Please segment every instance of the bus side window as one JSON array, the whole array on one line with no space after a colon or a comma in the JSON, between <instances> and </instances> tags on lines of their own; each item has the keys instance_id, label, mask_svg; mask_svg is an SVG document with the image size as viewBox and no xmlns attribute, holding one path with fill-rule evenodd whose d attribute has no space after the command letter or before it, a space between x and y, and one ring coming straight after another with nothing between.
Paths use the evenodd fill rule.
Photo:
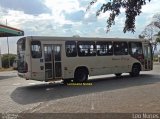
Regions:
<instances>
[{"instance_id":1,"label":"bus side window","mask_svg":"<svg viewBox=\"0 0 160 119\"><path fill-rule=\"evenodd\" d=\"M109 42L108 45L108 55L113 55L113 46L112 42Z\"/></svg>"},{"instance_id":2,"label":"bus side window","mask_svg":"<svg viewBox=\"0 0 160 119\"><path fill-rule=\"evenodd\" d=\"M69 57L76 57L77 56L77 52L76 43L75 41L66 41L65 46L66 52L66 56Z\"/></svg>"},{"instance_id":3,"label":"bus side window","mask_svg":"<svg viewBox=\"0 0 160 119\"><path fill-rule=\"evenodd\" d=\"M96 44L97 52L98 57L99 56L103 56L112 55L113 53L112 42L110 42L98 41Z\"/></svg>"},{"instance_id":4,"label":"bus side window","mask_svg":"<svg viewBox=\"0 0 160 119\"><path fill-rule=\"evenodd\" d=\"M96 52L95 43L94 41L79 41L78 44L78 55L81 56L96 56Z\"/></svg>"},{"instance_id":5,"label":"bus side window","mask_svg":"<svg viewBox=\"0 0 160 119\"><path fill-rule=\"evenodd\" d=\"M31 52L32 58L41 58L42 56L41 44L40 41L31 41Z\"/></svg>"},{"instance_id":6,"label":"bus side window","mask_svg":"<svg viewBox=\"0 0 160 119\"><path fill-rule=\"evenodd\" d=\"M128 46L127 42L114 42L114 54L117 55L128 55Z\"/></svg>"},{"instance_id":7,"label":"bus side window","mask_svg":"<svg viewBox=\"0 0 160 119\"><path fill-rule=\"evenodd\" d=\"M142 44L139 42L130 42L129 45L130 50L129 50L131 55L138 56L136 55L141 55L142 53Z\"/></svg>"}]
</instances>

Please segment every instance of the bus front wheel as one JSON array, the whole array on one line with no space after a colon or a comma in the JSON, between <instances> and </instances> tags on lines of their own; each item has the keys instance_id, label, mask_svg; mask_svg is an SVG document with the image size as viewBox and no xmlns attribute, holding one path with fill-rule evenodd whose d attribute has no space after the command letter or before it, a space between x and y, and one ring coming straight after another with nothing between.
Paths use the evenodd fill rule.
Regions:
<instances>
[{"instance_id":1,"label":"bus front wheel","mask_svg":"<svg viewBox=\"0 0 160 119\"><path fill-rule=\"evenodd\" d=\"M79 69L75 71L74 80L76 82L84 82L88 80L88 74L86 70L82 69Z\"/></svg>"},{"instance_id":2,"label":"bus front wheel","mask_svg":"<svg viewBox=\"0 0 160 119\"><path fill-rule=\"evenodd\" d=\"M140 72L140 68L139 65L133 65L132 70L130 73L130 76L134 77L139 76Z\"/></svg>"}]
</instances>

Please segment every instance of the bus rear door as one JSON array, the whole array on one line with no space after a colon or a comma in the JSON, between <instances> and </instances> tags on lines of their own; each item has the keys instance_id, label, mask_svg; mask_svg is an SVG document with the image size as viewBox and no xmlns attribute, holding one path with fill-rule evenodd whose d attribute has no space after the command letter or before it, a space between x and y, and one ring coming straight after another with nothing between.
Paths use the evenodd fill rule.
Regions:
<instances>
[{"instance_id":1,"label":"bus rear door","mask_svg":"<svg viewBox=\"0 0 160 119\"><path fill-rule=\"evenodd\" d=\"M45 72L45 81L50 81L58 79L61 79L62 78L61 59L61 45L51 44L46 44L43 46L44 50L44 56Z\"/></svg>"}]
</instances>

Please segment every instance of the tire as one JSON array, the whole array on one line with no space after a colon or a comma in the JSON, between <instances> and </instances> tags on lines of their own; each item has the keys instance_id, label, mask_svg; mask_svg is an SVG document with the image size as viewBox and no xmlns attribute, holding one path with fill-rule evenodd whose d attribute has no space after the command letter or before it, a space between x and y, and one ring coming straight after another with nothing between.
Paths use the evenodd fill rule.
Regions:
<instances>
[{"instance_id":1,"label":"tire","mask_svg":"<svg viewBox=\"0 0 160 119\"><path fill-rule=\"evenodd\" d=\"M121 73L116 73L115 76L117 77L119 77L123 74Z\"/></svg>"},{"instance_id":2,"label":"tire","mask_svg":"<svg viewBox=\"0 0 160 119\"><path fill-rule=\"evenodd\" d=\"M139 76L140 72L140 68L139 65L133 65L132 70L130 73L130 76L135 77Z\"/></svg>"},{"instance_id":3,"label":"tire","mask_svg":"<svg viewBox=\"0 0 160 119\"><path fill-rule=\"evenodd\" d=\"M79 83L84 82L88 80L88 74L86 70L82 69L79 69L75 71L74 80L76 82L81 82Z\"/></svg>"}]
</instances>

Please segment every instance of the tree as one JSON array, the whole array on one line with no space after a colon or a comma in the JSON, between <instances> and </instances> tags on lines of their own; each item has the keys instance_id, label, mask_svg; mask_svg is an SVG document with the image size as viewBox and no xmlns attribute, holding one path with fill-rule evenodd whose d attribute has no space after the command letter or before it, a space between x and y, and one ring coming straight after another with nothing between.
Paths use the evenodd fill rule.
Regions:
<instances>
[{"instance_id":1,"label":"tree","mask_svg":"<svg viewBox=\"0 0 160 119\"><path fill-rule=\"evenodd\" d=\"M156 33L157 38L156 39L156 43L159 44L160 44L160 30L157 35Z\"/></svg>"},{"instance_id":2,"label":"tree","mask_svg":"<svg viewBox=\"0 0 160 119\"><path fill-rule=\"evenodd\" d=\"M152 35L155 33L159 32L160 28L160 13L156 13L158 14L153 15L152 20L145 28L143 32L141 33L144 35L145 35L145 37ZM150 31L152 31L148 34L144 31L148 30ZM143 33L144 33L145 34L143 34Z\"/></svg>"},{"instance_id":3,"label":"tree","mask_svg":"<svg viewBox=\"0 0 160 119\"><path fill-rule=\"evenodd\" d=\"M144 39L145 37L145 36L140 34L139 37L140 39Z\"/></svg>"},{"instance_id":4,"label":"tree","mask_svg":"<svg viewBox=\"0 0 160 119\"><path fill-rule=\"evenodd\" d=\"M2 67L4 68L8 68L9 67L8 62L8 57L9 55L10 65L11 66L12 66L14 61L16 57L16 55L12 54L7 55L9 54L4 54L2 57Z\"/></svg>"},{"instance_id":5,"label":"tree","mask_svg":"<svg viewBox=\"0 0 160 119\"><path fill-rule=\"evenodd\" d=\"M160 13L158 13L153 16L153 21L152 21L155 27L159 28L160 30Z\"/></svg>"},{"instance_id":6,"label":"tree","mask_svg":"<svg viewBox=\"0 0 160 119\"><path fill-rule=\"evenodd\" d=\"M146 4L146 1L150 1L149 2L152 0L111 0L108 2L103 4L99 10L97 11L96 15L99 16L101 12L105 13L105 12L109 11L111 12L109 18L107 20L107 33L110 30L111 26L115 24L115 17L116 17L121 13L120 10L122 8L126 9L125 10L125 14L126 16L125 25L123 31L125 34L128 30L129 33L129 31L133 33L135 32L135 17L139 15L140 15L142 7L142 6ZM90 4L87 9L88 10L92 5L98 1L99 0L92 0L90 3Z\"/></svg>"},{"instance_id":7,"label":"tree","mask_svg":"<svg viewBox=\"0 0 160 119\"><path fill-rule=\"evenodd\" d=\"M159 44L160 43L158 39L160 38L160 13L157 13L159 14L155 14L152 18L152 21L147 25L139 36L143 36L144 38L149 40L151 42L153 49L153 53L156 51L158 43ZM158 35L157 33L158 31Z\"/></svg>"},{"instance_id":8,"label":"tree","mask_svg":"<svg viewBox=\"0 0 160 119\"><path fill-rule=\"evenodd\" d=\"M153 42L152 39L153 41L153 37L156 32L156 29L153 23L151 23L147 25L142 32L141 35L142 36L146 39L147 39L151 42Z\"/></svg>"}]
</instances>

